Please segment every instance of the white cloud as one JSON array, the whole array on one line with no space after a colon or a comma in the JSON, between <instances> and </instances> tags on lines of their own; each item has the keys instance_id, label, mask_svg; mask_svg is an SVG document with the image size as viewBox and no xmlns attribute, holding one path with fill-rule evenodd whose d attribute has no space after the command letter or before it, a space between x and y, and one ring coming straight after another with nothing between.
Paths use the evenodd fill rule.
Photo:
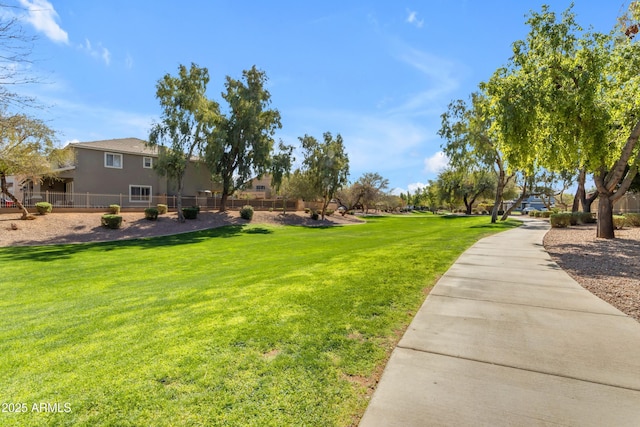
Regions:
<instances>
[{"instance_id":1,"label":"white cloud","mask_svg":"<svg viewBox=\"0 0 640 427\"><path fill-rule=\"evenodd\" d=\"M107 66L108 65L110 64L111 56L109 50L103 47L102 48L102 58L105 62Z\"/></svg>"},{"instance_id":2,"label":"white cloud","mask_svg":"<svg viewBox=\"0 0 640 427\"><path fill-rule=\"evenodd\" d=\"M132 69L134 64L133 58L128 52L125 59L125 67L128 69Z\"/></svg>"},{"instance_id":3,"label":"white cloud","mask_svg":"<svg viewBox=\"0 0 640 427\"><path fill-rule=\"evenodd\" d=\"M408 9L408 16L406 20L406 22L415 26L418 28L422 28L424 24L424 20L422 19L418 19L417 16L417 12L415 11L409 11Z\"/></svg>"},{"instance_id":4,"label":"white cloud","mask_svg":"<svg viewBox=\"0 0 640 427\"><path fill-rule=\"evenodd\" d=\"M444 153L439 151L424 160L425 172L430 173L439 173L448 166L449 159Z\"/></svg>"},{"instance_id":5,"label":"white cloud","mask_svg":"<svg viewBox=\"0 0 640 427\"><path fill-rule=\"evenodd\" d=\"M110 51L99 43L96 47L93 46L90 40L86 38L84 44L80 44L79 48L84 51L92 57L104 61L107 66L110 65L111 59L111 55Z\"/></svg>"},{"instance_id":6,"label":"white cloud","mask_svg":"<svg viewBox=\"0 0 640 427\"><path fill-rule=\"evenodd\" d=\"M416 182L418 183L414 183L408 184L408 189L410 192L415 194L417 192L427 187L428 187L428 185L420 182Z\"/></svg>"},{"instance_id":7,"label":"white cloud","mask_svg":"<svg viewBox=\"0 0 640 427\"><path fill-rule=\"evenodd\" d=\"M68 44L68 34L60 27L56 21L59 16L52 5L46 0L20 0L20 4L27 9L26 20L38 31L44 33L46 37L55 42L60 43Z\"/></svg>"},{"instance_id":8,"label":"white cloud","mask_svg":"<svg viewBox=\"0 0 640 427\"><path fill-rule=\"evenodd\" d=\"M391 111L392 113L413 114L424 114L426 110L433 108L434 103L444 100L448 100L450 94L459 88L461 79L460 75L466 71L464 67L449 60L411 47L401 42L397 42L394 49L396 58L418 71L425 77L426 89L420 91L410 95L404 104Z\"/></svg>"}]
</instances>

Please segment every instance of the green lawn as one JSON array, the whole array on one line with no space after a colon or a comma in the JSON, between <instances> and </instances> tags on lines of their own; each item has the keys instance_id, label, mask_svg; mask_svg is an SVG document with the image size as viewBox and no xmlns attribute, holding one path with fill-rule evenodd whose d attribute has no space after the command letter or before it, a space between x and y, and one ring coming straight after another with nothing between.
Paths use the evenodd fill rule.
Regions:
<instances>
[{"instance_id":1,"label":"green lawn","mask_svg":"<svg viewBox=\"0 0 640 427\"><path fill-rule=\"evenodd\" d=\"M349 425L359 418L367 405L366 385L385 362L395 342L425 298L427 290L467 247L484 235L515 226L516 222L491 226L487 217L412 216L373 218L363 225L316 229L253 225L228 227L170 237L110 243L0 249L0 426L60 425L115 426L307 425L314 426Z\"/></svg>"}]
</instances>

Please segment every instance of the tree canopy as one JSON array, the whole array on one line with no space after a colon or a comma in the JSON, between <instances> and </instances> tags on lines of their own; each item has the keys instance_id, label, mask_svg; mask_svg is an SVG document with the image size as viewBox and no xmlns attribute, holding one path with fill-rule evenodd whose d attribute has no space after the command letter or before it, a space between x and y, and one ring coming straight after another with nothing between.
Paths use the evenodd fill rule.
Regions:
<instances>
[{"instance_id":1,"label":"tree canopy","mask_svg":"<svg viewBox=\"0 0 640 427\"><path fill-rule=\"evenodd\" d=\"M22 203L8 188L7 177L12 176L35 180L39 180L45 177L54 177L57 166L67 161L72 152L57 148L54 143L54 132L39 119L35 119L23 114L10 114L5 111L0 111L0 193L10 198L23 212L22 218L25 219L30 215Z\"/></svg>"},{"instance_id":2,"label":"tree canopy","mask_svg":"<svg viewBox=\"0 0 640 427\"><path fill-rule=\"evenodd\" d=\"M304 152L303 168L300 174L309 184L306 189L313 191L312 197L323 199L321 214L324 219L327 206L340 188L347 184L349 171L349 161L341 135L337 134L335 139L330 132L324 132L322 142L311 136L307 135L299 138Z\"/></svg>"},{"instance_id":3,"label":"tree canopy","mask_svg":"<svg viewBox=\"0 0 640 427\"><path fill-rule=\"evenodd\" d=\"M226 210L226 201L235 191L244 187L249 180L255 176L261 176L271 170L275 129L281 128L280 115L279 110L269 108L271 95L265 88L267 77L265 73L254 66L249 70L245 70L240 81L227 76L225 85L226 91L221 95L228 105L228 114L219 114L216 130L209 136L205 152L206 160L213 174L219 176L222 182L222 194L220 211ZM283 148L276 160L276 177L281 175L280 169L287 161L281 157L291 150Z\"/></svg>"},{"instance_id":4,"label":"tree canopy","mask_svg":"<svg viewBox=\"0 0 640 427\"><path fill-rule=\"evenodd\" d=\"M182 209L182 195L184 176L189 163L195 155L203 152L209 137L216 128L219 110L218 104L206 98L206 87L209 81L208 70L192 63L190 69L180 64L177 77L166 74L156 85L156 94L162 109L161 122L153 125L149 135L149 145L159 149L159 158L155 168L159 173L177 181L177 202L178 218L181 223L185 221Z\"/></svg>"},{"instance_id":5,"label":"tree canopy","mask_svg":"<svg viewBox=\"0 0 640 427\"><path fill-rule=\"evenodd\" d=\"M508 65L498 70L485 86L495 110L496 126L504 141L506 157L510 164L540 166L551 172L584 169L592 174L599 194L598 223L597 237L613 238L612 204L625 193L637 172L640 159L638 140L640 133L640 106L637 102L637 95L640 91L640 46L629 37L624 37L614 31L608 34L586 32L578 25L570 7L560 19L545 5L540 13L532 12L527 22L531 30L526 39L513 43L514 56Z\"/></svg>"}]
</instances>

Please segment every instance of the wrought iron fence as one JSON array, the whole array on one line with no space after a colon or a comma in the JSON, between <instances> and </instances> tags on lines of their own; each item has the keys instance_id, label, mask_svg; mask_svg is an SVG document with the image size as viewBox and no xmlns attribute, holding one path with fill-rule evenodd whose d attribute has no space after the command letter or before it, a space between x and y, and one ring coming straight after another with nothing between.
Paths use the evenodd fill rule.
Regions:
<instances>
[{"instance_id":1,"label":"wrought iron fence","mask_svg":"<svg viewBox=\"0 0 640 427\"><path fill-rule=\"evenodd\" d=\"M85 208L92 209L107 208L111 205L118 205L122 208L141 208L154 207L160 204L166 204L169 209L175 209L177 205L177 196L167 195L139 197L144 200L132 200L128 194L111 194L73 193L45 191L41 192L31 192L24 195L21 201L28 208L33 208L37 202L47 202L58 208ZM283 209L283 199L258 199L228 198L227 203L227 209L239 209L246 205L251 205L255 210ZM182 206L198 206L202 209L220 209L220 196L200 195L202 196L182 196ZM297 200L286 200L286 210L295 210L297 206Z\"/></svg>"}]
</instances>

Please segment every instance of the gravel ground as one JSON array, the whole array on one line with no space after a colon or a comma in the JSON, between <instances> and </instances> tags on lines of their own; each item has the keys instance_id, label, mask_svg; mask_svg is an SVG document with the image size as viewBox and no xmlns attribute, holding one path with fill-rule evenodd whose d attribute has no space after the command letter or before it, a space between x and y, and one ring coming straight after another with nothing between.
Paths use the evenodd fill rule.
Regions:
<instances>
[{"instance_id":1,"label":"gravel ground","mask_svg":"<svg viewBox=\"0 0 640 427\"><path fill-rule=\"evenodd\" d=\"M245 224L249 222L241 219L238 211L221 212L201 212L195 220L188 220L183 223L177 222L177 214L173 213L162 215L155 221L145 220L143 212L122 212L123 222L120 229L112 230L101 226L100 218L105 213L53 213L42 216L36 215L34 220L20 220L20 214L0 214L0 246L21 246L93 242L131 239L176 234L236 224ZM312 220L308 214L296 212L283 215L276 212L255 211L252 223L257 224L317 226L346 225L360 223L361 219L351 216L332 215L323 220Z\"/></svg>"},{"instance_id":2,"label":"gravel ground","mask_svg":"<svg viewBox=\"0 0 640 427\"><path fill-rule=\"evenodd\" d=\"M595 225L551 229L544 238L544 246L556 262L583 287L640 322L640 228L628 228L616 231L616 240L596 239ZM181 233L234 224L248 223L239 217L239 211L222 212L202 212L197 219L179 223L176 214L161 215L156 222L146 220L141 212L123 213L123 227L118 230L110 230L100 226L100 218L103 213L54 213L43 216L36 216L36 220L20 221L20 214L0 214L0 246L17 246L93 242L128 239ZM255 211L252 223L281 225L322 226L355 224L361 221L357 217L333 215L322 221L315 221L304 213L289 213L285 216L274 212Z\"/></svg>"},{"instance_id":3,"label":"gravel ground","mask_svg":"<svg viewBox=\"0 0 640 427\"><path fill-rule=\"evenodd\" d=\"M626 228L615 232L616 238L611 240L607 239L597 239L595 224L565 228L553 228L546 235L544 239L544 246L556 263L586 289L626 314L640 321L640 228Z\"/></svg>"}]
</instances>

